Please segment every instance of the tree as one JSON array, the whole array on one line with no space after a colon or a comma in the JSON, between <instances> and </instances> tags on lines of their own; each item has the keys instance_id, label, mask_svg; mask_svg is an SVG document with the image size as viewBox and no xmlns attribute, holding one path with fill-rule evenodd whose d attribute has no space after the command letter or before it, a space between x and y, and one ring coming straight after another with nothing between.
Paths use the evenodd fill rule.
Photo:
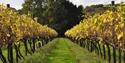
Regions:
<instances>
[{"instance_id":1,"label":"tree","mask_svg":"<svg viewBox=\"0 0 125 63\"><path fill-rule=\"evenodd\" d=\"M43 6L44 8L44 0L24 0L25 2L23 5L23 10L22 8L23 13L27 14L30 13L31 13L33 18L38 17L38 19L39 23L43 23L45 22L41 19L43 19L42 16L44 10Z\"/></svg>"},{"instance_id":2,"label":"tree","mask_svg":"<svg viewBox=\"0 0 125 63\"><path fill-rule=\"evenodd\" d=\"M83 19L82 15L83 15L82 11L83 7L81 6L78 7L71 2L67 0L43 0L40 2L39 1L41 0L26 0L23 6L24 12L25 10L27 14L29 10L33 16L34 17L38 17L39 22L43 24L46 24L51 27L55 29L59 32L60 35L64 35L63 34L66 30L70 28L76 24L77 24L79 23L81 19ZM38 1L39 3L37 3ZM43 5L40 5L41 4Z\"/></svg>"}]
</instances>

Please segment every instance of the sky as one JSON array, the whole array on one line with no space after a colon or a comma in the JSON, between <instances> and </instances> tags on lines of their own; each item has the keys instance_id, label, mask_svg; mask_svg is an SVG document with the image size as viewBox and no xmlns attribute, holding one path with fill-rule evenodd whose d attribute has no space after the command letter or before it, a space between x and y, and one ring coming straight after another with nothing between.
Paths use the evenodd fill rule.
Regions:
<instances>
[{"instance_id":1,"label":"sky","mask_svg":"<svg viewBox=\"0 0 125 63\"><path fill-rule=\"evenodd\" d=\"M83 5L84 7L87 6L98 4L110 4L112 2L110 1L115 1L117 3L122 2L120 1L125 2L125 0L69 0L78 5Z\"/></svg>"},{"instance_id":2,"label":"sky","mask_svg":"<svg viewBox=\"0 0 125 63\"><path fill-rule=\"evenodd\" d=\"M97 4L109 4L112 3L110 2L114 0L112 0L68 0L70 1L77 5L82 5L85 6L83 7L92 5ZM21 9L22 7L22 3L24 3L24 0L0 0L0 3L6 4L10 4L10 6L17 9ZM122 1L125 2L125 0L115 0L114 1L118 2L117 3Z\"/></svg>"}]
</instances>

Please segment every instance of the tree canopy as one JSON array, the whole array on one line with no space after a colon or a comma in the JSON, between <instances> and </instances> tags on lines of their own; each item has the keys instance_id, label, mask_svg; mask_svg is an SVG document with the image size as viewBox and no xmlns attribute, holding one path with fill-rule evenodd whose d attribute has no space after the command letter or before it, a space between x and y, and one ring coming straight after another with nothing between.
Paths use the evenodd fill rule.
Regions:
<instances>
[{"instance_id":1,"label":"tree canopy","mask_svg":"<svg viewBox=\"0 0 125 63\"><path fill-rule=\"evenodd\" d=\"M37 17L38 19L38 21L39 23L47 25L53 28L58 31L60 35L64 35L62 34L68 29L79 23L82 18L83 20L83 11L82 13L83 7L81 6L77 6L73 4L73 3L67 0L25 0L25 3L23 5L23 10L22 8L23 13L27 13L25 14L31 13L33 18Z\"/></svg>"}]
</instances>

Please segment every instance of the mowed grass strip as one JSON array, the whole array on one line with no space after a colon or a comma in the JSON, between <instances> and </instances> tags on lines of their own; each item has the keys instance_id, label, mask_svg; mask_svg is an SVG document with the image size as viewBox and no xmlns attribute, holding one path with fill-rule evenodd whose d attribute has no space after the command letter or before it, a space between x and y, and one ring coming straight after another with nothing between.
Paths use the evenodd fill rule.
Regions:
<instances>
[{"instance_id":1,"label":"mowed grass strip","mask_svg":"<svg viewBox=\"0 0 125 63\"><path fill-rule=\"evenodd\" d=\"M76 44L72 42L68 39L64 38L57 38L55 39L51 42L45 46L43 47L34 54L31 56L26 57L26 59L20 62L23 63L108 63L106 62L101 58L98 56L93 52L92 53L88 51L89 50L83 48Z\"/></svg>"},{"instance_id":2,"label":"mowed grass strip","mask_svg":"<svg viewBox=\"0 0 125 63\"><path fill-rule=\"evenodd\" d=\"M47 61L46 60L47 56L53 48L55 45L55 43L58 41L55 39L53 40L46 45L44 46L40 49L36 51L33 55L30 55L24 58L26 59L19 62L20 63L46 63Z\"/></svg>"},{"instance_id":3,"label":"mowed grass strip","mask_svg":"<svg viewBox=\"0 0 125 63\"><path fill-rule=\"evenodd\" d=\"M83 48L76 44L72 42L68 39L64 39L67 41L68 45L76 57L77 63L107 63L107 61L103 60L101 57L97 56L98 55L94 53L96 52L90 52L86 49Z\"/></svg>"},{"instance_id":4,"label":"mowed grass strip","mask_svg":"<svg viewBox=\"0 0 125 63\"><path fill-rule=\"evenodd\" d=\"M60 37L56 43L54 48L48 56L48 58L47 63L76 63L76 58L72 51L70 50L68 45L67 41L64 40L66 39L61 38Z\"/></svg>"}]
</instances>

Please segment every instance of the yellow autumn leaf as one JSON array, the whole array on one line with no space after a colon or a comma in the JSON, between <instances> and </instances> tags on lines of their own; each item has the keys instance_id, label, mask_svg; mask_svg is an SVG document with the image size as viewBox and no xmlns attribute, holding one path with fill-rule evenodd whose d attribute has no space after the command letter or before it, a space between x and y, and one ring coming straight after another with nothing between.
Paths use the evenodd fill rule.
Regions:
<instances>
[{"instance_id":1,"label":"yellow autumn leaf","mask_svg":"<svg viewBox=\"0 0 125 63\"><path fill-rule=\"evenodd\" d=\"M117 35L117 39L120 40L120 38L124 37L123 36L123 32L121 32L121 33Z\"/></svg>"},{"instance_id":2,"label":"yellow autumn leaf","mask_svg":"<svg viewBox=\"0 0 125 63\"><path fill-rule=\"evenodd\" d=\"M10 34L7 34L7 37L10 37Z\"/></svg>"}]
</instances>

